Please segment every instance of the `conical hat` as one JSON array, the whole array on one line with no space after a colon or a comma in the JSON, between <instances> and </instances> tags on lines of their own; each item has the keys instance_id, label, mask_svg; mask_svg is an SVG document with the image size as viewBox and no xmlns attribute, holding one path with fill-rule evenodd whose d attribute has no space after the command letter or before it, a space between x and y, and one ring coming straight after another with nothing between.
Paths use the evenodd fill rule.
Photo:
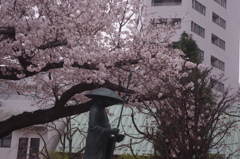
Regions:
<instances>
[{"instance_id":1,"label":"conical hat","mask_svg":"<svg viewBox=\"0 0 240 159\"><path fill-rule=\"evenodd\" d=\"M118 100L116 101L121 103L122 101L123 103L123 99L117 94L113 91L109 89L105 88L100 88L96 89L90 92L85 95L86 96L90 98L99 97L106 97L114 99Z\"/></svg>"}]
</instances>

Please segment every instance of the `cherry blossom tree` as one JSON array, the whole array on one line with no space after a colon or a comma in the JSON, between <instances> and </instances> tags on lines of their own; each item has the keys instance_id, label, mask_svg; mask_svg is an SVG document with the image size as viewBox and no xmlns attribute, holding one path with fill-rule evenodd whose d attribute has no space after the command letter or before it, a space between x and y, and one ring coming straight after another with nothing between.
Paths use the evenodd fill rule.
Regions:
<instances>
[{"instance_id":1,"label":"cherry blossom tree","mask_svg":"<svg viewBox=\"0 0 240 159\"><path fill-rule=\"evenodd\" d=\"M221 92L217 89L219 82L224 80L224 76L220 75L218 76L211 73L212 69L201 63L195 64L189 61L185 61L185 65L181 67L178 66L179 71L183 73L182 77L174 76L170 78L167 76L158 76L159 81L165 81L153 86L156 88L146 87L144 88L149 92L144 95L149 100L145 100L138 106L139 111L149 116L151 122L145 123L146 131L141 131L136 123L134 113L132 113L132 120L137 131L142 135L141 139L146 139L154 145L154 154L155 158L166 159L205 159L209 158L214 159L218 158L221 153L220 148L224 142L224 137L226 137L239 120L237 118L233 118L233 114L229 113L229 110L236 100L236 96L232 93L230 88L225 88L225 90ZM197 54L197 45L193 46L194 40L188 34L183 33L180 42L180 47L192 53L188 59L188 53L184 58L197 62L199 61ZM216 150L214 155L210 155L210 150ZM153 77L150 83L154 83L155 79ZM226 154L230 156L233 154ZM184 37L187 37L182 41Z\"/></svg>"},{"instance_id":2,"label":"cherry blossom tree","mask_svg":"<svg viewBox=\"0 0 240 159\"><path fill-rule=\"evenodd\" d=\"M141 112L148 114L153 122L146 126L146 131L143 132L138 130L142 136L154 144L155 156L166 159L178 158L179 159L192 159L190 158L204 159L209 157L209 151L220 148L223 144L224 138L235 125L237 121L230 118L224 119L231 115L228 114L228 110L233 104L235 100L233 95L229 94L229 90L227 90L222 93L216 92L214 89L215 84L210 84L210 79L206 76L209 76L211 71L205 70L197 80L193 78L196 77L196 73L191 72L177 88L173 83L166 81L168 88L164 87L164 91L157 92L163 99L159 99L155 96L149 99L155 99L148 102L144 101L144 104L141 108ZM131 116L134 122L134 115ZM217 155L210 157L212 158L217 157ZM134 128L137 128L136 123ZM154 107L151 107L153 103Z\"/></svg>"},{"instance_id":3,"label":"cherry blossom tree","mask_svg":"<svg viewBox=\"0 0 240 159\"><path fill-rule=\"evenodd\" d=\"M107 87L118 92L121 96L125 89L129 72L133 72L131 82L129 86L131 97L127 100L133 104L145 100L145 94L150 92L146 91L146 86L153 90L157 84L164 82L158 77L176 77L181 78L183 73L180 72L181 68L185 63L181 56L183 53L179 50L168 47L171 44L170 39L175 33L176 29L180 27L179 24L172 26L169 19L165 25L153 25L149 22L151 18L148 18L144 11L145 7L142 0L83 0L79 1L75 0L28 0L24 1L14 0L0 1L0 80L1 86L0 93L9 94L16 92L19 94L32 97L40 109L33 112L25 112L0 122L0 138L14 130L36 124L50 122L63 117L82 113L88 111L93 103L84 97L85 92L100 87ZM139 28L136 24L141 24Z\"/></svg>"}]
</instances>

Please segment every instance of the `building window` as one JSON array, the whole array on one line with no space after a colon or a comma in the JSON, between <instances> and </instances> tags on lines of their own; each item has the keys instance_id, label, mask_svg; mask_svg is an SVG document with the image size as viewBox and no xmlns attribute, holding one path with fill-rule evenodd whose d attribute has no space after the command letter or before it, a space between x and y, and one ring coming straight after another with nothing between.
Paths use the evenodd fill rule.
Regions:
<instances>
[{"instance_id":1,"label":"building window","mask_svg":"<svg viewBox=\"0 0 240 159\"><path fill-rule=\"evenodd\" d=\"M226 21L219 16L215 13L213 11L212 16L212 21L223 28L226 29Z\"/></svg>"},{"instance_id":2,"label":"building window","mask_svg":"<svg viewBox=\"0 0 240 159\"><path fill-rule=\"evenodd\" d=\"M222 6L222 7L226 8L227 4L227 1L226 3L227 0L213 0L216 2Z\"/></svg>"},{"instance_id":3,"label":"building window","mask_svg":"<svg viewBox=\"0 0 240 159\"><path fill-rule=\"evenodd\" d=\"M34 159L39 159L39 150L40 138L32 138L31 137L30 148L29 158Z\"/></svg>"},{"instance_id":4,"label":"building window","mask_svg":"<svg viewBox=\"0 0 240 159\"><path fill-rule=\"evenodd\" d=\"M183 0L152 0L152 6L170 6L181 5L182 1Z\"/></svg>"},{"instance_id":5,"label":"building window","mask_svg":"<svg viewBox=\"0 0 240 159\"><path fill-rule=\"evenodd\" d=\"M18 150L17 159L26 159L27 155L27 150L28 142L28 138L19 138Z\"/></svg>"},{"instance_id":6,"label":"building window","mask_svg":"<svg viewBox=\"0 0 240 159\"><path fill-rule=\"evenodd\" d=\"M205 29L193 22L191 22L191 31L204 38L205 36Z\"/></svg>"},{"instance_id":7,"label":"building window","mask_svg":"<svg viewBox=\"0 0 240 159\"><path fill-rule=\"evenodd\" d=\"M206 14L206 7L200 3L196 0L192 0L192 8L194 9L205 16Z\"/></svg>"},{"instance_id":8,"label":"building window","mask_svg":"<svg viewBox=\"0 0 240 159\"><path fill-rule=\"evenodd\" d=\"M170 19L164 18L160 18L162 19L151 19L151 23L154 25L167 25L169 20ZM171 17L170 22L169 24L172 26L175 26L176 24L181 23L181 18L172 18Z\"/></svg>"},{"instance_id":9,"label":"building window","mask_svg":"<svg viewBox=\"0 0 240 159\"><path fill-rule=\"evenodd\" d=\"M204 51L200 49L198 49L198 57L202 63L203 60L204 62Z\"/></svg>"},{"instance_id":10,"label":"building window","mask_svg":"<svg viewBox=\"0 0 240 159\"><path fill-rule=\"evenodd\" d=\"M210 85L212 85L214 89L218 91L223 93L224 91L224 84L216 80L211 78L210 81Z\"/></svg>"},{"instance_id":11,"label":"building window","mask_svg":"<svg viewBox=\"0 0 240 159\"><path fill-rule=\"evenodd\" d=\"M11 146L12 133L10 133L10 134L0 139L0 147L3 147L10 148Z\"/></svg>"},{"instance_id":12,"label":"building window","mask_svg":"<svg viewBox=\"0 0 240 159\"><path fill-rule=\"evenodd\" d=\"M216 35L212 34L212 39L211 37L212 44L213 44L221 48L221 49L225 50L225 41L224 41L218 37Z\"/></svg>"},{"instance_id":13,"label":"building window","mask_svg":"<svg viewBox=\"0 0 240 159\"><path fill-rule=\"evenodd\" d=\"M211 65L223 71L225 70L225 63L222 61L213 56L211 56Z\"/></svg>"}]
</instances>

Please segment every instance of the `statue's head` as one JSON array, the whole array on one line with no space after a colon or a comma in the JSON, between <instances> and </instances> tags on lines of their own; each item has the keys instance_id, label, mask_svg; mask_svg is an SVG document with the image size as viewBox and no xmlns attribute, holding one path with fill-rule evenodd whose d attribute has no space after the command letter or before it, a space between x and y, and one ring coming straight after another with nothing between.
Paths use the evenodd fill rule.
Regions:
<instances>
[{"instance_id":1,"label":"statue's head","mask_svg":"<svg viewBox=\"0 0 240 159\"><path fill-rule=\"evenodd\" d=\"M117 94L113 91L109 89L105 88L100 88L96 89L92 91L87 94L86 95L86 96L95 100L99 102L100 103L101 103L106 107L113 105L114 105L118 104L123 103L124 100Z\"/></svg>"}]
</instances>

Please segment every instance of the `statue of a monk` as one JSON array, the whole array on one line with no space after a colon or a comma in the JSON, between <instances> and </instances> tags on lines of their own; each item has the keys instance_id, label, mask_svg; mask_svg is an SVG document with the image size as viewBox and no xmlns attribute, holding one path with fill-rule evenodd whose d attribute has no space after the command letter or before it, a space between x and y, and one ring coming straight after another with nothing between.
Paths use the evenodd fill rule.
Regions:
<instances>
[{"instance_id":1,"label":"statue of a monk","mask_svg":"<svg viewBox=\"0 0 240 159\"><path fill-rule=\"evenodd\" d=\"M110 159L113 147L113 143L114 137L111 136L114 135L115 137L116 142L120 142L124 139L124 135L120 134L117 133L119 133L119 129L115 128L111 129L111 127L109 123L108 117L105 111L105 108L109 106L115 105L123 102L123 99L114 92L112 90L105 88L101 88L94 90L87 94L86 95L86 96L95 100L96 101L95 103L90 110L89 119L88 131L84 156L84 159Z\"/></svg>"}]
</instances>

